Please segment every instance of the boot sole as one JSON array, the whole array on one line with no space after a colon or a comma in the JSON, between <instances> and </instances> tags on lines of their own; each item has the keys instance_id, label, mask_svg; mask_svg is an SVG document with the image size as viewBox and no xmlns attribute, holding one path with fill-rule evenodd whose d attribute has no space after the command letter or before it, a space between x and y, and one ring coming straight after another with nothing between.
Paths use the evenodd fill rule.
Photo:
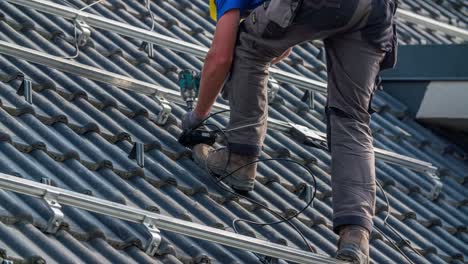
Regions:
<instances>
[{"instance_id":1,"label":"boot sole","mask_svg":"<svg viewBox=\"0 0 468 264\"><path fill-rule=\"evenodd\" d=\"M369 258L362 253L358 252L360 253L355 252L355 250L350 248L343 248L337 252L336 257L337 259L341 260L355 264L368 264L369 262Z\"/></svg>"},{"instance_id":2,"label":"boot sole","mask_svg":"<svg viewBox=\"0 0 468 264\"><path fill-rule=\"evenodd\" d=\"M225 178L222 181L235 190L242 192L248 192L253 191L254 187L254 183L245 183L244 181L240 183L239 183L240 181L236 179L232 176Z\"/></svg>"},{"instance_id":3,"label":"boot sole","mask_svg":"<svg viewBox=\"0 0 468 264\"><path fill-rule=\"evenodd\" d=\"M239 183L240 181L234 178L233 176L229 176L229 177L222 179L222 181L233 189L240 192L249 192L253 190L254 188L254 183L247 183L243 182ZM194 155L194 161L201 167L207 171L210 172L210 171L207 167L205 162L198 159L196 155ZM212 173L218 178L222 176L214 172Z\"/></svg>"}]
</instances>

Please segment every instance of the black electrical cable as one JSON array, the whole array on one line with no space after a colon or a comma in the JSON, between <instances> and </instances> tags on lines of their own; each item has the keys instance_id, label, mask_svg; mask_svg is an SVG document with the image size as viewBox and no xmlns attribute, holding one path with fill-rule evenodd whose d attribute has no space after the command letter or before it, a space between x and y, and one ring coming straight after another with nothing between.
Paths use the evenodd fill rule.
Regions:
<instances>
[{"instance_id":1,"label":"black electrical cable","mask_svg":"<svg viewBox=\"0 0 468 264\"><path fill-rule=\"evenodd\" d=\"M273 158L269 159L265 159L257 160L248 164L246 164L227 174L221 177L215 181L214 178L210 178L216 185L220 187L224 190L238 197L243 198L265 209L283 220L275 222L267 223L261 223L248 220L238 219L233 220L233 227L237 234L238 233L235 227L236 223L241 221L246 222L253 224L262 226L279 224L286 222L299 234L311 252L317 253L317 250L310 245L302 233L290 220L298 216L308 208L313 202L315 198L317 186L315 177L309 169L299 162L288 159L280 158ZM304 208L294 215L288 218L285 217L272 210L266 206L250 198L245 196L226 188L222 185L220 183L221 180L231 175L241 169L255 163L266 162L268 161L282 161L291 162L297 164L305 169L312 177L314 185L314 191L310 201L308 203ZM222 133L224 137L227 137L223 130L214 124L204 124L207 126L212 126L216 128L216 130Z\"/></svg>"},{"instance_id":2,"label":"black electrical cable","mask_svg":"<svg viewBox=\"0 0 468 264\"><path fill-rule=\"evenodd\" d=\"M384 227L387 227L395 235L402 241L406 244L417 254L422 257L422 255L405 239L389 224L388 223L388 217L389 219L391 209L390 202L387 195L379 181L376 180L376 182L383 195L386 202L386 215L384 219ZM414 264L414 263L403 251L397 244L394 240L389 237L380 229L376 226L375 225L376 230L389 241L389 242L397 251L401 253L402 256L406 258L406 259L410 264Z\"/></svg>"},{"instance_id":3,"label":"black electrical cable","mask_svg":"<svg viewBox=\"0 0 468 264\"><path fill-rule=\"evenodd\" d=\"M210 178L216 185L225 191L237 197L242 198L264 209L282 220L271 222L258 222L240 218L234 219L232 223L235 233L239 233L236 226L238 222L244 222L255 225L262 226L273 225L283 223L289 224L299 235L311 252L317 253L317 251L307 240L302 232L291 221L292 219L297 217L305 211L314 201L316 194L317 187L316 180L312 172L305 165L293 160L281 158L273 158L269 159L260 159L244 165L229 173L221 177L217 180L211 177ZM257 201L233 191L223 186L220 182L223 179L242 169L255 163L267 162L269 161L284 161L293 163L298 165L305 169L312 177L314 186L314 190L311 198L307 205L295 214L287 218L274 211L268 207ZM228 138L225 132L215 124L203 123L214 116L230 111L228 110L224 110L212 114L205 118L189 131L193 131L203 125L216 127L216 132L221 132L226 139ZM262 263L267 263L259 255L254 253ZM227 164L229 164L230 155L229 155Z\"/></svg>"},{"instance_id":4,"label":"black electrical cable","mask_svg":"<svg viewBox=\"0 0 468 264\"><path fill-rule=\"evenodd\" d=\"M316 249L311 246L306 239L302 232L290 221L283 216L267 207L265 205L261 204L254 200L244 196L229 189L224 187L219 180L217 182L213 177L209 177L211 181L217 185L217 186L225 191L230 193L235 196L239 198L243 198L251 202L260 206L277 217L282 219L294 229L300 236L308 247L310 251L316 253ZM232 225L233 229L236 234L240 234L239 233L236 227L236 224L241 221L254 224L264 224L252 221L239 218L233 219ZM271 264L271 262L266 259L266 257L262 258L261 256L256 253L252 253L264 264ZM206 126L215 126L216 130L222 133L226 138L225 132L220 128L216 125L207 123ZM226 163L229 164L229 162Z\"/></svg>"},{"instance_id":5,"label":"black electrical cable","mask_svg":"<svg viewBox=\"0 0 468 264\"><path fill-rule=\"evenodd\" d=\"M238 233L236 226L237 222L245 222L250 224L262 226L279 224L282 223L288 223L301 237L310 249L310 251L316 253L316 249L310 245L300 230L290 221L304 212L314 201L316 194L316 181L315 177L309 168L298 162L290 159L274 158L268 159L257 160L244 165L234 170L227 174L220 177L216 180L210 176L210 178L217 186L230 193L238 197L243 198L265 209L281 219L279 221L267 223L263 223L239 218L233 220L233 228L236 233ZM266 162L268 161L285 161L297 164L309 172L312 177L314 185L314 191L311 199L305 207L289 218L286 218L272 210L266 206L250 198L233 191L225 187L219 182L240 170L255 163ZM384 197L386 202L386 215L384 219L384 226L386 227L413 251L420 256L422 256L411 244L411 243L403 238L388 222L391 209L390 202L387 195L379 181L375 180ZM382 230L375 226L376 231L386 238L389 242L410 264L415 264L397 244L394 240L387 236ZM194 127L191 131L195 130L204 124L204 122L217 115L231 111L229 110L224 110L212 114L205 118ZM216 131L221 132L227 140L227 135L221 128L214 124L207 124L206 125L215 127ZM254 253L262 263L267 263L265 259L261 258L259 255ZM230 156L229 154L227 165L229 164Z\"/></svg>"}]
</instances>

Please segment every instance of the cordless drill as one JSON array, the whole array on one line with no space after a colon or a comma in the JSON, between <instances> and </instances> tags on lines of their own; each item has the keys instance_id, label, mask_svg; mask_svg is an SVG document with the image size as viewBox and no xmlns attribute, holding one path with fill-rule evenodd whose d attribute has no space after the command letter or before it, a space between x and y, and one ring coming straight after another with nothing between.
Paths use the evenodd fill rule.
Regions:
<instances>
[{"instance_id":1,"label":"cordless drill","mask_svg":"<svg viewBox=\"0 0 468 264\"><path fill-rule=\"evenodd\" d=\"M192 111L194 107L193 106L194 101L198 96L200 81L200 74L195 71L196 70L187 69L183 70L179 73L179 77L178 81L181 94L182 98L183 98L187 105L187 111Z\"/></svg>"},{"instance_id":2,"label":"cordless drill","mask_svg":"<svg viewBox=\"0 0 468 264\"><path fill-rule=\"evenodd\" d=\"M178 82L180 88L181 96L186 103L187 111L192 111L194 108L194 102L198 95L200 83L200 74L194 70L188 69L180 71ZM206 126L200 125L202 126L192 129L184 130L178 141L183 145L187 147L192 147L196 145L201 143L211 145L215 144L216 138L216 133L207 129Z\"/></svg>"}]
</instances>

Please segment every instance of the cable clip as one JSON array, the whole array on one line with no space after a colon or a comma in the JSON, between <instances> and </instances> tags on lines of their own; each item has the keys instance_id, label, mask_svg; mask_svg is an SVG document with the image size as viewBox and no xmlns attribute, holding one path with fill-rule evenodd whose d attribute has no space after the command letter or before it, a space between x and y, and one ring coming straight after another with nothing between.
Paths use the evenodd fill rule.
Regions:
<instances>
[{"instance_id":1,"label":"cable clip","mask_svg":"<svg viewBox=\"0 0 468 264\"><path fill-rule=\"evenodd\" d=\"M91 27L83 20L79 17L76 17L74 21L76 28L76 34L77 38L76 39L78 46L82 47L82 46L86 45L86 44L90 38L91 34Z\"/></svg>"}]
</instances>

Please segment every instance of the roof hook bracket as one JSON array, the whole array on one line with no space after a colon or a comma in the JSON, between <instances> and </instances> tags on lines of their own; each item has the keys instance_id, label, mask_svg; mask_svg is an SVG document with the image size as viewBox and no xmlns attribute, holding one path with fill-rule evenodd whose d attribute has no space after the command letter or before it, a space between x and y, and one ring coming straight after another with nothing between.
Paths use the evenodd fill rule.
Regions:
<instances>
[{"instance_id":1,"label":"roof hook bracket","mask_svg":"<svg viewBox=\"0 0 468 264\"><path fill-rule=\"evenodd\" d=\"M303 97L302 97L301 101L305 102L306 103L309 110L315 110L315 92L310 90L306 90Z\"/></svg>"},{"instance_id":2,"label":"roof hook bracket","mask_svg":"<svg viewBox=\"0 0 468 264\"><path fill-rule=\"evenodd\" d=\"M135 160L139 166L143 168L144 167L145 151L145 144L141 142L135 142L132 148L128 157Z\"/></svg>"},{"instance_id":3,"label":"roof hook bracket","mask_svg":"<svg viewBox=\"0 0 468 264\"><path fill-rule=\"evenodd\" d=\"M22 80L22 82L19 87L17 91L17 94L21 96L24 96L26 101L30 104L32 104L32 96L33 92L32 87L32 82L29 78L23 77Z\"/></svg>"},{"instance_id":4,"label":"roof hook bracket","mask_svg":"<svg viewBox=\"0 0 468 264\"><path fill-rule=\"evenodd\" d=\"M147 52L148 56L149 57L154 59L155 57L154 44L152 43L146 42L142 42L140 48L140 50L143 50Z\"/></svg>"},{"instance_id":5,"label":"roof hook bracket","mask_svg":"<svg viewBox=\"0 0 468 264\"><path fill-rule=\"evenodd\" d=\"M64 215L61 209L62 208L60 204L58 203L58 199L59 193L53 192L47 189L43 197L43 198L46 202L50 208L52 212L52 215L48 222L47 226L46 233L55 234L58 230L62 224L64 219Z\"/></svg>"},{"instance_id":6,"label":"roof hook bracket","mask_svg":"<svg viewBox=\"0 0 468 264\"><path fill-rule=\"evenodd\" d=\"M291 132L294 137L301 142L302 142L306 145L307 145L324 150L324 151L328 151L328 147L326 138L324 138L317 133L313 130L307 127L297 124L293 123L289 123L289 124L292 128Z\"/></svg>"},{"instance_id":7,"label":"roof hook bracket","mask_svg":"<svg viewBox=\"0 0 468 264\"><path fill-rule=\"evenodd\" d=\"M442 191L443 185L443 184L440 178L434 173L428 173L430 178L431 178L434 183L434 184L431 191L430 196L431 199L434 200L438 199Z\"/></svg>"},{"instance_id":8,"label":"roof hook bracket","mask_svg":"<svg viewBox=\"0 0 468 264\"><path fill-rule=\"evenodd\" d=\"M165 98L158 96L154 96L154 98L158 104L160 104L162 108L158 115L156 120L156 124L161 125L161 126L165 125L172 111L172 108L169 101L168 102Z\"/></svg>"},{"instance_id":9,"label":"roof hook bracket","mask_svg":"<svg viewBox=\"0 0 468 264\"><path fill-rule=\"evenodd\" d=\"M151 236L148 241L145 249L145 253L151 256L154 256L159 247L161 243L162 238L161 237L160 230L156 227L155 223L155 219L145 216L142 223L146 227L148 231Z\"/></svg>"},{"instance_id":10,"label":"roof hook bracket","mask_svg":"<svg viewBox=\"0 0 468 264\"><path fill-rule=\"evenodd\" d=\"M267 89L268 100L269 104L273 103L277 95L280 88L280 86L277 80L274 78L270 76L268 80L268 86L267 84L268 91Z\"/></svg>"},{"instance_id":11,"label":"roof hook bracket","mask_svg":"<svg viewBox=\"0 0 468 264\"><path fill-rule=\"evenodd\" d=\"M74 21L76 28L76 38L78 46L83 47L87 43L90 38L91 34L91 27L79 16L77 16Z\"/></svg>"}]
</instances>

